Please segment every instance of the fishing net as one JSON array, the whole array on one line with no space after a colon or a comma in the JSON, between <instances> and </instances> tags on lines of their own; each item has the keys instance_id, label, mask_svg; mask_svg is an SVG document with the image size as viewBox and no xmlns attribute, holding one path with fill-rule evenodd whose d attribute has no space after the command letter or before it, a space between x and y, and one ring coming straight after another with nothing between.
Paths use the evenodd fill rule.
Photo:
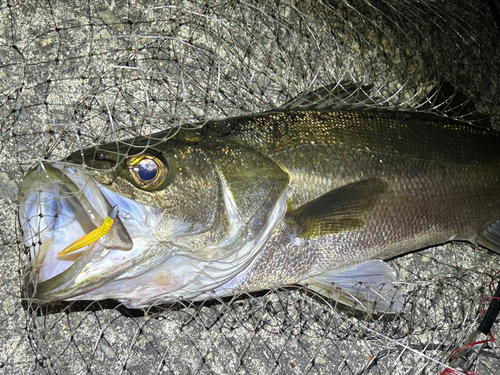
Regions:
<instances>
[{"instance_id":1,"label":"fishing net","mask_svg":"<svg viewBox=\"0 0 500 375\"><path fill-rule=\"evenodd\" d=\"M297 286L194 303L184 302L142 310L130 310L113 301L61 302L39 306L23 294L23 280L29 260L17 220L17 191L26 172L43 159L58 160L83 147L145 135L191 123L269 110L322 87L331 87L331 94L348 107L364 100L364 105L410 111L429 111L464 119L482 127L486 117L492 127L500 128L499 28L496 2L384 1L171 1L114 1L74 2L69 1L5 1L0 6L0 262L1 271L0 364L1 373L52 374L102 374L106 373L195 374L267 373L278 374L434 374L443 371L451 356L480 322L483 299L494 294L490 283L500 264L497 254L465 244L448 244L389 260L398 273L405 306L400 314L366 314L339 304ZM482 349L470 370L477 374L498 374L500 367L500 351L494 341ZM357 91L341 90L353 83L361 88ZM498 327L493 326L492 337L498 337Z\"/></svg>"}]
</instances>

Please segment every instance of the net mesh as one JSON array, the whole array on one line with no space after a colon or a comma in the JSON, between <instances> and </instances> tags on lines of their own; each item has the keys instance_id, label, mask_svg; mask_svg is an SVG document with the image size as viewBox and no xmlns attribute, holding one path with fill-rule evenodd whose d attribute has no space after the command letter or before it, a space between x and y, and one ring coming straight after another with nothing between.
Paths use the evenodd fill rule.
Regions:
<instances>
[{"instance_id":1,"label":"net mesh","mask_svg":"<svg viewBox=\"0 0 500 375\"><path fill-rule=\"evenodd\" d=\"M63 1L8 1L0 4L0 218L1 316L0 373L57 374L145 373L158 374L292 373L329 374L434 374L443 370L453 352L477 326L483 297L492 295L491 280L498 268L498 255L464 244L446 244L389 261L398 272L405 305L401 314L368 315L327 300L299 286L217 300L156 307L146 310L128 310L114 301L58 303L40 307L21 294L28 257L17 222L17 193L24 174L41 159L58 160L83 147L140 136L192 123L268 110L321 87L353 82L366 88L372 106L407 110L430 111L475 121L488 115L493 127L499 128L499 28L491 8L481 2L393 1L171 1L98 1L71 4ZM500 367L499 347L493 341L482 351L471 369L478 374L497 374ZM352 99L336 93L339 101L348 105Z\"/></svg>"}]
</instances>

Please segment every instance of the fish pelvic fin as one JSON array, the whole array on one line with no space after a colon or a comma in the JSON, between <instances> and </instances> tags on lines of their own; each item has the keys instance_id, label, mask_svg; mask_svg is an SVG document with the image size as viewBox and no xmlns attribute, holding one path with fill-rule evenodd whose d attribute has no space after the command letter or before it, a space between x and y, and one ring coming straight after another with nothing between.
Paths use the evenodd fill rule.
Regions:
<instances>
[{"instance_id":1,"label":"fish pelvic fin","mask_svg":"<svg viewBox=\"0 0 500 375\"><path fill-rule=\"evenodd\" d=\"M399 289L395 283L397 279L396 271L387 264L381 260L373 260L350 267L336 270L327 271L307 280L307 287L311 290L321 295L357 309L369 313L388 313L393 314L400 313L404 306L404 301Z\"/></svg>"},{"instance_id":2,"label":"fish pelvic fin","mask_svg":"<svg viewBox=\"0 0 500 375\"><path fill-rule=\"evenodd\" d=\"M333 190L305 204L290 212L285 216L285 220L292 230L294 230L297 237L308 239L320 237L329 234L338 233L342 231L360 228L365 225L367 216L371 212L382 196L387 191L388 185L384 180L377 178L371 178L352 183Z\"/></svg>"},{"instance_id":3,"label":"fish pelvic fin","mask_svg":"<svg viewBox=\"0 0 500 375\"><path fill-rule=\"evenodd\" d=\"M490 250L496 253L500 254L500 219L491 224L481 233L475 239L477 243Z\"/></svg>"}]
</instances>

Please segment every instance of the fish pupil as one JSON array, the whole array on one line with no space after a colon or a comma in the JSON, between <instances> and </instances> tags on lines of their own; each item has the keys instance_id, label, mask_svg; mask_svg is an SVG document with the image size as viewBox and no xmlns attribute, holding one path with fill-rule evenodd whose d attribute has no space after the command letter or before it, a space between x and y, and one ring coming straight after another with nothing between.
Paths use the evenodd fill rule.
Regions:
<instances>
[{"instance_id":1,"label":"fish pupil","mask_svg":"<svg viewBox=\"0 0 500 375\"><path fill-rule=\"evenodd\" d=\"M155 178L158 172L158 167L156 163L152 160L150 159L144 159L139 162L137 170L137 173L140 178L145 181L149 181Z\"/></svg>"}]
</instances>

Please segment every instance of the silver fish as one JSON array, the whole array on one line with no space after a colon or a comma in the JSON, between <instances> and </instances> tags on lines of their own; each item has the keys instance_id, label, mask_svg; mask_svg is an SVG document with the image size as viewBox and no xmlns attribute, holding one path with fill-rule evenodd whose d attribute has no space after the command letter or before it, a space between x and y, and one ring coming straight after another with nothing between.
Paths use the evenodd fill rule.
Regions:
<instances>
[{"instance_id":1,"label":"silver fish","mask_svg":"<svg viewBox=\"0 0 500 375\"><path fill-rule=\"evenodd\" d=\"M76 152L62 162L43 161L28 173L21 187L19 217L26 245L31 249L31 295L41 301L117 299L127 307L138 308L185 299L200 300L296 284L306 285L316 292L368 311L401 312L404 300L398 291L396 272L383 260L426 247L451 241L469 241L500 252L500 136L497 132L431 114L385 111L344 111L321 105L305 106L303 101L298 106L289 105L272 112L208 122L202 126L185 126L171 137L169 132L102 145ZM119 207L118 217L107 234L79 251L63 256L56 255L69 244L100 226L111 207Z\"/></svg>"}]
</instances>

